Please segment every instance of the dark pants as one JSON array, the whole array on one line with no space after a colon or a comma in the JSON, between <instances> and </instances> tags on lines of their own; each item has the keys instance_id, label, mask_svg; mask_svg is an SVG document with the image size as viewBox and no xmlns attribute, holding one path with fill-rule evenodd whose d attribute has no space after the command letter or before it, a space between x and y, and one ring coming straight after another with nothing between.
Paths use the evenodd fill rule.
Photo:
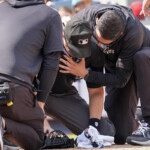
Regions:
<instances>
[{"instance_id":1,"label":"dark pants","mask_svg":"<svg viewBox=\"0 0 150 150\"><path fill-rule=\"evenodd\" d=\"M134 69L136 70L134 70L136 77L136 81L138 90L141 103L142 113L143 118L145 118L145 119L149 124L150 122L150 47L145 47L147 48L143 48L142 50L135 54L134 61Z\"/></svg>"},{"instance_id":2,"label":"dark pants","mask_svg":"<svg viewBox=\"0 0 150 150\"><path fill-rule=\"evenodd\" d=\"M78 135L79 134L88 127L89 115L89 106L85 101L85 100L81 98L78 94L73 94L75 95L50 95L47 101L46 100L45 108L46 114L50 116L58 121L62 123L72 131L73 133ZM114 136L115 132L114 126L110 120L102 118L100 124L100 128L99 130L101 134Z\"/></svg>"},{"instance_id":3,"label":"dark pants","mask_svg":"<svg viewBox=\"0 0 150 150\"><path fill-rule=\"evenodd\" d=\"M107 95L105 101L105 109L107 112L110 119L114 124L116 129L115 142L117 144L124 144L126 141L127 136L131 135L132 132L137 129L138 125L137 119L136 121L135 119L135 115L136 109L138 102L139 97L140 97L142 109L143 117L150 117L150 67L150 48L143 48L142 50L137 52L134 56L133 60L134 64L134 71L132 77L124 88L120 88L106 87L106 91Z\"/></svg>"},{"instance_id":4,"label":"dark pants","mask_svg":"<svg viewBox=\"0 0 150 150\"><path fill-rule=\"evenodd\" d=\"M17 86L19 87L12 88L13 104L13 105L9 107L5 106L0 106L0 113L5 120L6 124L6 133L3 135L11 141L20 146L26 150L37 150L42 146L43 142L44 135L43 126L44 115L42 109L36 104L35 108L34 106L33 108L34 102L34 97L32 92L27 88L22 86Z\"/></svg>"}]
</instances>

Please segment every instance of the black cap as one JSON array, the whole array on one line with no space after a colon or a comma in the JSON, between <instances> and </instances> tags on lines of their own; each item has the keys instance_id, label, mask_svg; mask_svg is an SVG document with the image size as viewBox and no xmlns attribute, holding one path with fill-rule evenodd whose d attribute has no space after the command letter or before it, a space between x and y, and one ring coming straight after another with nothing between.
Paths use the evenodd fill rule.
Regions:
<instances>
[{"instance_id":1,"label":"black cap","mask_svg":"<svg viewBox=\"0 0 150 150\"><path fill-rule=\"evenodd\" d=\"M91 41L92 31L88 22L84 20L76 19L78 18L72 18L67 24L64 30L64 35L67 45L70 50L71 54L75 57L79 58L88 57L91 55Z\"/></svg>"}]
</instances>

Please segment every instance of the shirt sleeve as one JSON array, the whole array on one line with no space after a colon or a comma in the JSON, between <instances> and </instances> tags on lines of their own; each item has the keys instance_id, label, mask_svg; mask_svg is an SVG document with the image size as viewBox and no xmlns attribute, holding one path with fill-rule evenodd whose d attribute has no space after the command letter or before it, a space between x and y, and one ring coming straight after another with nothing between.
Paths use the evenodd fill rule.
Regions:
<instances>
[{"instance_id":1,"label":"shirt sleeve","mask_svg":"<svg viewBox=\"0 0 150 150\"><path fill-rule=\"evenodd\" d=\"M61 19L58 13L56 13L56 14L49 22L46 29L45 34L46 34L45 37L45 42L43 48L44 46L43 51L44 55L47 55L49 53L58 51L62 51L64 52L62 37L62 24Z\"/></svg>"},{"instance_id":2,"label":"shirt sleeve","mask_svg":"<svg viewBox=\"0 0 150 150\"><path fill-rule=\"evenodd\" d=\"M45 62L43 62L40 72L38 76L39 81L40 83L39 82L39 87L37 96L37 100L40 101L44 102L46 101L49 94L55 81L57 75L58 69L59 60L61 56L61 52L56 52L54 53L55 52L51 53L45 58Z\"/></svg>"},{"instance_id":3,"label":"shirt sleeve","mask_svg":"<svg viewBox=\"0 0 150 150\"><path fill-rule=\"evenodd\" d=\"M91 72L97 72L95 73L102 72L103 72L104 60L104 55L102 51L100 50L100 46L99 48L95 43L92 42L91 44L92 52L90 57L86 58L86 65L87 69ZM97 88L103 85L99 84L101 83L95 82L88 82L88 80L86 80L87 86L89 88Z\"/></svg>"},{"instance_id":4,"label":"shirt sleeve","mask_svg":"<svg viewBox=\"0 0 150 150\"><path fill-rule=\"evenodd\" d=\"M51 18L47 26L45 33L45 40L43 48L43 60L40 71L39 76L39 78L38 76L40 82L39 86L39 90L37 96L38 101L40 101L45 102L50 92L56 78L58 70L59 60L61 56L62 52L64 52L64 50L62 40L62 25L60 17L57 11L53 18Z\"/></svg>"}]
</instances>

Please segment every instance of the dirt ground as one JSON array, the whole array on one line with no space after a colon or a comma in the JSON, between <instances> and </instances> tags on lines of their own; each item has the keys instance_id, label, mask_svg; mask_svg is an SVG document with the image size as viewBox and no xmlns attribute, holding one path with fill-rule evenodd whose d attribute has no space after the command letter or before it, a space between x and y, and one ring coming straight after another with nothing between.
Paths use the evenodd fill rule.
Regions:
<instances>
[{"instance_id":1,"label":"dirt ground","mask_svg":"<svg viewBox=\"0 0 150 150\"><path fill-rule=\"evenodd\" d=\"M150 146L134 146L126 144L124 145L114 145L116 144L112 145L111 147L105 147L101 149L103 150L150 150ZM70 138L75 138L75 136L70 133L70 132L66 127L59 123L52 120L51 120L50 124L53 129L58 129L64 131L69 137ZM79 148L69 148L66 150L79 150L77 149ZM93 149L79 149L80 150L95 150ZM56 149L54 150L59 150L57 149Z\"/></svg>"},{"instance_id":2,"label":"dirt ground","mask_svg":"<svg viewBox=\"0 0 150 150\"><path fill-rule=\"evenodd\" d=\"M132 146L127 144L125 145L120 145L122 146L118 145L113 145L110 147L106 147L101 149L104 150L150 150L150 146ZM68 150L76 150L79 148L68 148ZM94 150L92 149L85 149L88 150ZM78 149L81 150L86 150L84 149ZM57 150L59 149L54 149Z\"/></svg>"},{"instance_id":3,"label":"dirt ground","mask_svg":"<svg viewBox=\"0 0 150 150\"><path fill-rule=\"evenodd\" d=\"M102 149L107 150L150 150L150 146L132 146L127 144L125 145L120 145L122 146L118 145L113 145L110 147L106 147Z\"/></svg>"}]
</instances>

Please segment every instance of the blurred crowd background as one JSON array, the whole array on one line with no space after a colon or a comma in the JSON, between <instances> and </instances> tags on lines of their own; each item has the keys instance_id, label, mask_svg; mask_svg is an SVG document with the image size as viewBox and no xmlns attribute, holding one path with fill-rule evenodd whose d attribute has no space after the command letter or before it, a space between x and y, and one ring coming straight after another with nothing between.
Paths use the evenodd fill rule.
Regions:
<instances>
[{"instance_id":1,"label":"blurred crowd background","mask_svg":"<svg viewBox=\"0 0 150 150\"><path fill-rule=\"evenodd\" d=\"M141 22L149 28L150 21L150 17L146 17L146 19L143 15L139 15L140 12L142 7L142 0L48 0L47 5L54 8L58 10L62 18L65 16L70 17L74 15L76 13L84 8L90 6L88 5L100 4L98 3L105 4L117 4L122 5L128 7L130 7L133 11L136 16L141 20ZM66 21L66 18L65 19Z\"/></svg>"},{"instance_id":2,"label":"blurred crowd background","mask_svg":"<svg viewBox=\"0 0 150 150\"><path fill-rule=\"evenodd\" d=\"M126 6L130 6L132 2L136 1L134 0L92 0L93 5L94 4L97 3L101 3L105 4L109 3L114 4L118 4ZM54 6L54 8L59 9L59 6L60 8L63 4L63 6L67 6L71 8L72 6L73 8L73 4L72 1L75 1L73 2L78 1L80 0L74 0L76 1L72 0L48 0L52 2L53 2ZM88 0L82 0L85 1L90 1ZM143 1L141 0L140 0L141 2Z\"/></svg>"}]
</instances>

